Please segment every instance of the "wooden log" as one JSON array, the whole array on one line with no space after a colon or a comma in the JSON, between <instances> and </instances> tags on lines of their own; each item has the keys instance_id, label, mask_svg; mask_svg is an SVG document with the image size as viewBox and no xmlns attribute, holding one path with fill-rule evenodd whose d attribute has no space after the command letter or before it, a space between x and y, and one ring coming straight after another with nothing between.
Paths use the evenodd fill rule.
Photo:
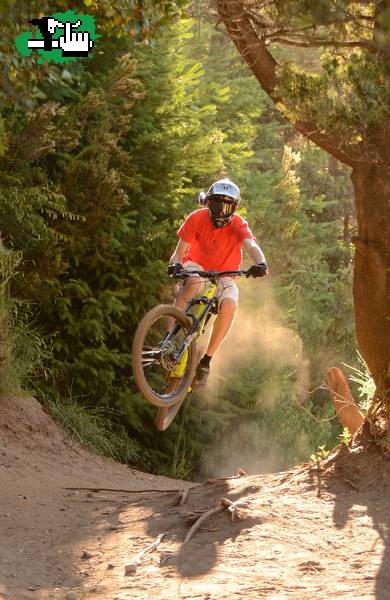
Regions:
<instances>
[{"instance_id":1,"label":"wooden log","mask_svg":"<svg viewBox=\"0 0 390 600\"><path fill-rule=\"evenodd\" d=\"M327 371L327 376L328 386L336 411L336 413L342 425L348 429L352 436L359 428L363 422L364 416L358 408L352 395L347 381L345 376L341 369L333 367Z\"/></svg>"}]
</instances>

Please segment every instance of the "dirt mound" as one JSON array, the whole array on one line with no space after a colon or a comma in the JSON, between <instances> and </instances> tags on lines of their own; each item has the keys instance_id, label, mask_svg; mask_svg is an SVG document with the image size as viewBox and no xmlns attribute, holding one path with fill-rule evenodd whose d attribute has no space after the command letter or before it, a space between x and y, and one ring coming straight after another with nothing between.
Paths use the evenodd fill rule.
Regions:
<instances>
[{"instance_id":1,"label":"dirt mound","mask_svg":"<svg viewBox=\"0 0 390 600\"><path fill-rule=\"evenodd\" d=\"M58 444L63 441L66 436L62 428L56 424L50 416L44 411L39 403L33 397L23 397L11 396L0 398L0 430L11 443L22 443L24 447L32 449L37 449L46 451L54 447L58 449Z\"/></svg>"},{"instance_id":2,"label":"dirt mound","mask_svg":"<svg viewBox=\"0 0 390 600\"><path fill-rule=\"evenodd\" d=\"M27 397L2 397L0 404L0 599L23 600L27 598L65 598L64 590L76 587L80 584L82 564L80 557L84 546L89 544L90 539L97 541L97 530L109 531L115 518L111 519L112 508L118 506L117 498L100 496L97 502L85 493L64 488L81 486L136 490L148 490L157 486L161 489L186 489L188 484L146 474L92 454L72 440L71 436L46 413L35 399ZM129 497L125 494L119 494L120 504Z\"/></svg>"},{"instance_id":3,"label":"dirt mound","mask_svg":"<svg viewBox=\"0 0 390 600\"><path fill-rule=\"evenodd\" d=\"M153 598L157 600L186 599L257 599L368 598L386 600L390 597L389 541L390 515L387 494L389 482L388 465L372 445L363 454L360 447L341 448L323 461L284 473L211 480L201 484L192 484L149 475L92 455L72 442L71 438L31 398L4 398L0 403L0 598L16 600L76 599L127 600Z\"/></svg>"}]
</instances>

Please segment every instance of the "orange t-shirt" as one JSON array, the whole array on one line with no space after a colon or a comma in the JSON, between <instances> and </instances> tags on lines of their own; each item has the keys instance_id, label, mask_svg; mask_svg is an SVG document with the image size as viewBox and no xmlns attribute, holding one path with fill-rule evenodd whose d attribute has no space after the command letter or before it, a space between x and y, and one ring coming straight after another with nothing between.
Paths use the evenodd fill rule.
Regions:
<instances>
[{"instance_id":1,"label":"orange t-shirt","mask_svg":"<svg viewBox=\"0 0 390 600\"><path fill-rule=\"evenodd\" d=\"M239 270L242 259L242 244L245 239L255 239L246 221L235 213L229 223L221 228L214 228L207 208L202 208L191 213L178 231L178 237L191 245L183 259L183 263L189 260L196 262L206 270Z\"/></svg>"}]
</instances>

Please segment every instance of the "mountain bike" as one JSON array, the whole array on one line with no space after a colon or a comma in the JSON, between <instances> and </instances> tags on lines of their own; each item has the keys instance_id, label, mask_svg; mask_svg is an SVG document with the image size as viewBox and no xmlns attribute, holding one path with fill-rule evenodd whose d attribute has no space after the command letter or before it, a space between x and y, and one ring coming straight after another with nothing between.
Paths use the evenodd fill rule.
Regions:
<instances>
[{"instance_id":1,"label":"mountain bike","mask_svg":"<svg viewBox=\"0 0 390 600\"><path fill-rule=\"evenodd\" d=\"M246 275L246 270L224 271L208 271L184 270L175 277L184 280L193 275L199 275L200 281L207 280L208 284L203 292L190 299L183 311L172 305L159 305L149 311L140 322L135 334L132 350L132 363L135 382L140 392L150 403L158 408L155 423L158 430L163 431L171 424L187 395L191 391L191 386L200 357L201 351L196 345L211 316L218 313L218 301L223 289L222 277Z\"/></svg>"}]
</instances>

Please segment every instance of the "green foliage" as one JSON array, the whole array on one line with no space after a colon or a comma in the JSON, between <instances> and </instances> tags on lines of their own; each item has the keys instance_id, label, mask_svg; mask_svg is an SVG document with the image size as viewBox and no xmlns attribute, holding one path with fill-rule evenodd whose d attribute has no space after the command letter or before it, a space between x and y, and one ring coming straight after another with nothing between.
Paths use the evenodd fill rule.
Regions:
<instances>
[{"instance_id":1,"label":"green foliage","mask_svg":"<svg viewBox=\"0 0 390 600\"><path fill-rule=\"evenodd\" d=\"M325 449L325 446L320 446L317 451L317 452L312 454L310 457L310 462L317 464L322 460L328 457L329 453L329 451Z\"/></svg>"},{"instance_id":2,"label":"green foliage","mask_svg":"<svg viewBox=\"0 0 390 600\"><path fill-rule=\"evenodd\" d=\"M322 71L318 73L306 73L293 62L285 62L279 69L280 80L279 93L284 97L280 108L293 122L299 118L316 122L319 128L325 131L336 130L339 137L351 143L360 143L365 137L365 132L369 129L377 126L387 120L390 95L390 72L388 64L383 65L372 55L356 51L350 54L347 62L330 51L323 55Z\"/></svg>"},{"instance_id":3,"label":"green foliage","mask_svg":"<svg viewBox=\"0 0 390 600\"><path fill-rule=\"evenodd\" d=\"M10 293L10 283L16 276L21 263L22 252L12 252L6 249L0 239L0 385L0 394L18 393L23 389L30 389L33 385L33 378L39 371L42 376L45 372L45 362L49 357L45 343L31 320L31 313L26 302L16 300Z\"/></svg>"},{"instance_id":4,"label":"green foliage","mask_svg":"<svg viewBox=\"0 0 390 600\"><path fill-rule=\"evenodd\" d=\"M328 24L341 23L345 21L345 12L346 4L345 0L276 0L276 6L279 13L279 16L287 20L291 26L296 27L324 26Z\"/></svg>"},{"instance_id":5,"label":"green foliage","mask_svg":"<svg viewBox=\"0 0 390 600\"><path fill-rule=\"evenodd\" d=\"M347 368L351 370L353 374L349 376L349 380L356 385L359 396L359 401L357 402L360 409L366 412L373 400L376 388L375 383L369 370L367 365L359 351L357 351L358 363L358 367L343 363Z\"/></svg>"},{"instance_id":6,"label":"green foliage","mask_svg":"<svg viewBox=\"0 0 390 600\"><path fill-rule=\"evenodd\" d=\"M15 267L15 257L11 256L5 249L0 241L0 374L2 381L7 380L5 388L7 388L8 380L10 379L11 367L10 363L12 355L11 351L10 326L9 320L10 320L11 301L9 295L9 281L13 274Z\"/></svg>"},{"instance_id":7,"label":"green foliage","mask_svg":"<svg viewBox=\"0 0 390 600\"><path fill-rule=\"evenodd\" d=\"M85 407L72 397L66 398L56 397L46 397L44 401L51 413L72 435L78 443L87 445L93 449L99 454L110 457L124 463L132 463L137 460L139 452L137 445L129 438L124 427L114 421L117 417L112 411L96 407Z\"/></svg>"},{"instance_id":8,"label":"green foliage","mask_svg":"<svg viewBox=\"0 0 390 600\"><path fill-rule=\"evenodd\" d=\"M2 73L0 80L0 99L10 107L17 105L25 110L34 108L37 103L53 99L53 94L47 92L48 85L67 98L74 100L82 95L87 81L100 71L102 67L112 67L112 52L123 52L122 45L127 49L137 44L154 44L161 30L184 11L185 4L184 0L131 0L85 0L77 4L77 10L82 14L89 15L95 19L96 31L99 36L99 52L93 52L92 57L76 61L65 69L55 64L39 64L39 58L35 53L30 57L24 57L15 51L15 40L19 34L36 29L28 21L33 18L66 11L75 7L69 5L68 0L56 0L52 2L37 0L16 3L12 0L1 0L0 5L0 18L3 26L0 44L0 61Z\"/></svg>"},{"instance_id":9,"label":"green foliage","mask_svg":"<svg viewBox=\"0 0 390 600\"><path fill-rule=\"evenodd\" d=\"M167 466L167 474L172 477L180 479L188 479L196 473L196 454L191 439L188 439L188 433L187 429L188 425L188 414L190 403L190 398L187 399L181 408L177 420L177 432L175 436L171 461Z\"/></svg>"},{"instance_id":10,"label":"green foliage","mask_svg":"<svg viewBox=\"0 0 390 600\"><path fill-rule=\"evenodd\" d=\"M354 344L349 293L351 252L350 230L353 226L346 171L339 171L320 153L293 136L227 41L206 25L198 31L192 20L173 24L151 44L133 46L137 36L145 37L174 10L171 2L126 4L121 11L110 2L84 3L92 11L104 33L101 42L104 52L83 63L75 62L66 71L54 66L33 66L6 56L13 92L2 89L6 97L0 127L0 215L4 244L21 260L11 282L14 321L22 332L12 354L28 366L27 385L34 385L56 415L82 439L99 446L100 451L153 471L184 478L220 468L232 446L242 449L242 456L267 456L267 464L256 463L258 468L284 468L304 459L318 446L336 441L338 429L330 422L331 406L315 393L303 409L298 402L300 369L291 359L281 362L264 350L258 349L221 376L225 381L215 393L215 402L204 405L202 398L187 403L166 433L156 433L153 423L154 411L134 389L130 360L132 336L141 317L153 304L173 298L165 277L165 265L176 242L175 230L186 214L196 208L196 193L224 174L237 181L243 192L245 211L270 264L275 288L273 299L282 309L281 323L303 339L303 361L312 360L307 385L315 387L335 358L350 356ZM258 292L246 309L249 320L259 301ZM21 349L37 350L22 359ZM49 10L64 8L61 1ZM26 385L25 373L17 377ZM35 328L27 324L33 316Z\"/></svg>"},{"instance_id":11,"label":"green foliage","mask_svg":"<svg viewBox=\"0 0 390 600\"><path fill-rule=\"evenodd\" d=\"M281 170L274 175L280 181L275 185L267 187L265 195L250 204L249 213L254 216L255 228L259 227L259 240L265 247L274 279L274 285L278 300L290 316L289 321L292 326L296 327L304 342L305 349L314 364L324 352L324 348L332 348L333 360L341 358L346 351L351 355L355 346L351 316L352 300L349 288L351 277L351 248L350 231L353 225L352 209L350 205L350 187L346 168L333 175L329 172L332 166L327 158L320 150L303 144L297 153L290 147L285 147Z\"/></svg>"},{"instance_id":12,"label":"green foliage","mask_svg":"<svg viewBox=\"0 0 390 600\"><path fill-rule=\"evenodd\" d=\"M339 436L342 443L348 447L352 438L351 434L348 428L346 427L344 427L341 435Z\"/></svg>"},{"instance_id":13,"label":"green foliage","mask_svg":"<svg viewBox=\"0 0 390 600\"><path fill-rule=\"evenodd\" d=\"M390 83L389 63L387 59L390 17L389 7L384 3L350 2L346 0L278 0L275 5L270 7L268 14L270 31L275 27L285 31L281 42L304 47L312 57L309 69L303 64L301 54L294 52L293 56L277 49L282 57L278 71L279 80L278 94L281 99L279 107L293 123L298 120L314 123L318 130L340 140L345 144L358 145L363 159L377 160L377 156L378 132L387 130Z\"/></svg>"}]
</instances>

